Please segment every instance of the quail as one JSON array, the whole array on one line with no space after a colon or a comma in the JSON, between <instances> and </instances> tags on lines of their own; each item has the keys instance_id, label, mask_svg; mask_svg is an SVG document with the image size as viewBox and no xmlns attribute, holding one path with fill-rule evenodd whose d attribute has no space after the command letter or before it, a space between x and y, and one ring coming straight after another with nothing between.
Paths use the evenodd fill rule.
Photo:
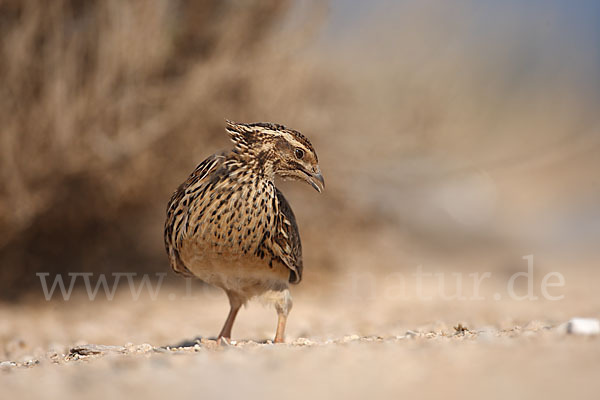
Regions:
<instances>
[{"instance_id":1,"label":"quail","mask_svg":"<svg viewBox=\"0 0 600 400\"><path fill-rule=\"evenodd\" d=\"M233 324L240 307L253 297L263 296L273 303L279 317L274 342L283 342L287 318L292 306L289 284L299 284L302 278L303 268L301 240L293 211L274 181L276 176L286 179L305 181L320 193L325 187L314 147L303 134L279 124L267 123L238 123L227 121L226 129L234 145L233 149L212 155L198 165L185 182L178 187L168 203L164 234L166 249L172 269L183 276L198 278L206 283L223 289L229 298L230 311L218 337L219 342L230 339Z\"/></svg>"}]
</instances>

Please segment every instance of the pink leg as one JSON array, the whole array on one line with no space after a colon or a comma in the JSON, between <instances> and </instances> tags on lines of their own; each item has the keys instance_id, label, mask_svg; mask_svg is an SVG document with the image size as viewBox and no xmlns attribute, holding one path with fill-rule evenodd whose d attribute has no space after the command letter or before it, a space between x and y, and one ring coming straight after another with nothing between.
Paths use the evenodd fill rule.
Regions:
<instances>
[{"instance_id":1,"label":"pink leg","mask_svg":"<svg viewBox=\"0 0 600 400\"><path fill-rule=\"evenodd\" d=\"M292 307L292 300L288 288L279 292L277 298L275 302L275 306L278 316L278 323L276 333L274 340L275 343L285 343L285 331L288 314Z\"/></svg>"},{"instance_id":2,"label":"pink leg","mask_svg":"<svg viewBox=\"0 0 600 400\"><path fill-rule=\"evenodd\" d=\"M230 339L233 325L238 312L241 307L242 302L236 294L232 292L226 291L228 296L230 304L230 311L222 329L218 337L219 343L221 338Z\"/></svg>"}]
</instances>

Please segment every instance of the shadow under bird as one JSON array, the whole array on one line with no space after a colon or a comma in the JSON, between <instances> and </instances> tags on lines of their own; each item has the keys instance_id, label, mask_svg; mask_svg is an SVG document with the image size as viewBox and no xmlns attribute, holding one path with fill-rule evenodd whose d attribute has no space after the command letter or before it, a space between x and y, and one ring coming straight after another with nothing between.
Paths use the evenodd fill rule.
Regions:
<instances>
[{"instance_id":1,"label":"shadow under bird","mask_svg":"<svg viewBox=\"0 0 600 400\"><path fill-rule=\"evenodd\" d=\"M207 283L223 289L228 296L231 309L218 338L230 339L233 324L240 307L255 296L263 296L274 304L279 318L274 342L283 342L287 317L293 305L288 285L301 282L303 269L301 241L295 217L286 199L274 184L275 176L307 182L320 193L325 186L315 150L309 140L299 132L274 123L235 123L228 120L226 129L235 145L232 150L212 155L202 162L175 192L168 203L164 235L167 253L173 270L187 277L196 277Z\"/></svg>"}]
</instances>

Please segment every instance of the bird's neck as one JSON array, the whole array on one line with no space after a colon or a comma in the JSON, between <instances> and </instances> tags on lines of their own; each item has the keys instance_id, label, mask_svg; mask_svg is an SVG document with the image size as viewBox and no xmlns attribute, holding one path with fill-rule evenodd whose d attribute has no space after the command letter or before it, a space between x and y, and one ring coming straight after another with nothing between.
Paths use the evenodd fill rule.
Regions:
<instances>
[{"instance_id":1,"label":"bird's neck","mask_svg":"<svg viewBox=\"0 0 600 400\"><path fill-rule=\"evenodd\" d=\"M235 158L240 161L240 167L248 170L251 174L270 181L274 182L276 171L276 166L273 160L272 154L268 151L256 152L251 151L239 152L234 150Z\"/></svg>"}]
</instances>

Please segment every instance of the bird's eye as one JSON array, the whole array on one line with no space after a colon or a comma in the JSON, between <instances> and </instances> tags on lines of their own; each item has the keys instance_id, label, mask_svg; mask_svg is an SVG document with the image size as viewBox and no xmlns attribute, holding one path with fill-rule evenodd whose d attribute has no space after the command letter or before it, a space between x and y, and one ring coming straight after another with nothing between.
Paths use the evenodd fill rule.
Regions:
<instances>
[{"instance_id":1,"label":"bird's eye","mask_svg":"<svg viewBox=\"0 0 600 400\"><path fill-rule=\"evenodd\" d=\"M305 153L304 152L302 149L298 148L295 149L295 154L296 158L301 159L303 158Z\"/></svg>"}]
</instances>

